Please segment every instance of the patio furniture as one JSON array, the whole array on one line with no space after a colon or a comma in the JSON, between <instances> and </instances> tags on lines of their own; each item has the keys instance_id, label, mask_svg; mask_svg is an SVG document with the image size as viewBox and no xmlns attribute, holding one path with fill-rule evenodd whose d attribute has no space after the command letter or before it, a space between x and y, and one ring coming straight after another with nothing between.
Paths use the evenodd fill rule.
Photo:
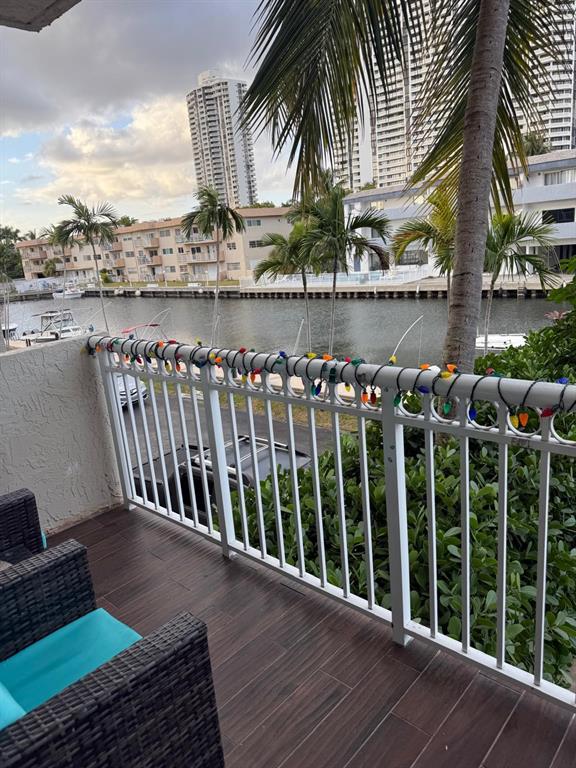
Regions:
<instances>
[{"instance_id":1,"label":"patio furniture","mask_svg":"<svg viewBox=\"0 0 576 768\"><path fill-rule=\"evenodd\" d=\"M101 636L85 641L92 630L103 631L107 642L110 628L117 644L127 648L40 703L0 731L0 764L4 768L201 768L223 768L224 764L205 625L187 613L181 614L144 639L96 606L85 546L71 540L21 562L0 573L0 687L14 685L14 664L26 654L26 674L29 678L36 662L38 685L17 683L13 698L25 711L34 700L50 694L50 688L70 677L70 657L74 664L94 664L101 653ZM73 633L84 640L78 658L65 650ZM53 673L46 674L46 658L55 648L61 649Z\"/></svg>"},{"instance_id":2,"label":"patio furniture","mask_svg":"<svg viewBox=\"0 0 576 768\"><path fill-rule=\"evenodd\" d=\"M45 542L40 525L38 511L34 494L26 488L0 496L0 561L11 563L16 563L42 551L45 547Z\"/></svg>"}]
</instances>

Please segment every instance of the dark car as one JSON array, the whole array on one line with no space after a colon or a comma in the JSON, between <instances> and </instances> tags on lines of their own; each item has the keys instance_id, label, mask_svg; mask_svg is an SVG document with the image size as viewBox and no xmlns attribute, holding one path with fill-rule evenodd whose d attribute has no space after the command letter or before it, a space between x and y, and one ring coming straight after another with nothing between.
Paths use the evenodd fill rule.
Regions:
<instances>
[{"instance_id":1,"label":"dark car","mask_svg":"<svg viewBox=\"0 0 576 768\"><path fill-rule=\"evenodd\" d=\"M233 441L225 442L226 458L231 489L237 489L240 480L245 487L255 487L254 470L250 440L249 436L241 435L238 439L238 449L240 461L240 473L236 469ZM192 474L199 521L205 525L207 505L202 479L201 456L197 445L189 444ZM182 444L176 451L181 488L186 517L193 520L192 501L188 471L186 465L186 448ZM271 468L269 443L267 439L255 438L258 473L260 482L271 474ZM179 509L173 455L169 450L164 455L171 507L176 513ZM167 507L161 460L158 456L153 463L159 502L162 507ZM203 450L204 464L206 469L208 490L211 503L215 503L214 479L212 470L211 449L207 448ZM290 469L290 458L289 449L286 444L275 442L276 466L285 469ZM150 465L147 461L142 467L149 502L154 502L152 478ZM304 452L295 450L297 468L310 466L310 457ZM133 470L136 494L142 496L142 489L139 470L136 466Z\"/></svg>"}]
</instances>

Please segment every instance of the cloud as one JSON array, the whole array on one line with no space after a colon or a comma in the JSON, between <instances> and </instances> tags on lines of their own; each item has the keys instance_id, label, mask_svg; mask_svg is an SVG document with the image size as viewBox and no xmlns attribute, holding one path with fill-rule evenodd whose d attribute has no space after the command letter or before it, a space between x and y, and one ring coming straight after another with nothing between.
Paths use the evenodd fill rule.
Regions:
<instances>
[{"instance_id":1,"label":"cloud","mask_svg":"<svg viewBox=\"0 0 576 768\"><path fill-rule=\"evenodd\" d=\"M188 125L186 106L181 99L166 97L134 108L127 125L118 128L108 123L86 119L44 143L37 154L38 165L49 175L50 181L38 187L21 189L17 193L20 199L35 202L54 203L61 194L69 193L86 200L108 200L120 207L127 201L144 201L161 209L176 201L181 205L190 200L195 188L192 169L192 153Z\"/></svg>"},{"instance_id":2,"label":"cloud","mask_svg":"<svg viewBox=\"0 0 576 768\"><path fill-rule=\"evenodd\" d=\"M25 184L30 183L41 180L47 177L43 176L45 175L37 174L30 174L21 178L20 181L21 184Z\"/></svg>"},{"instance_id":3,"label":"cloud","mask_svg":"<svg viewBox=\"0 0 576 768\"><path fill-rule=\"evenodd\" d=\"M25 34L18 30L0 28L0 49L3 53L0 71L0 101L2 108L0 135L16 136L24 132L52 131L74 123L86 116L100 116L107 120L132 109L136 104L164 96L184 97L196 83L198 72L209 69L223 71L225 75L248 79L244 66L250 47L252 18L258 0L212 0L208 3L183 0L115 0L111 2L98 1L81 2L38 35Z\"/></svg>"},{"instance_id":4,"label":"cloud","mask_svg":"<svg viewBox=\"0 0 576 768\"><path fill-rule=\"evenodd\" d=\"M6 161L12 164L18 164L21 162L19 157L12 157L10 158Z\"/></svg>"}]
</instances>

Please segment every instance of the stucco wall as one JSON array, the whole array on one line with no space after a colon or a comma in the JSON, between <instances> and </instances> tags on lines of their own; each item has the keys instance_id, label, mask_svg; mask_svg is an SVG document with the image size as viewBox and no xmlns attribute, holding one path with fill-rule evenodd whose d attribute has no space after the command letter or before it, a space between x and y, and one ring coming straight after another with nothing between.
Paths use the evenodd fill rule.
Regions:
<instances>
[{"instance_id":1,"label":"stucco wall","mask_svg":"<svg viewBox=\"0 0 576 768\"><path fill-rule=\"evenodd\" d=\"M61 528L71 521L86 517L120 502L120 489L106 405L97 361L83 351L85 339L79 338L0 354L0 494L25 487L35 492L43 526L47 531Z\"/></svg>"}]
</instances>

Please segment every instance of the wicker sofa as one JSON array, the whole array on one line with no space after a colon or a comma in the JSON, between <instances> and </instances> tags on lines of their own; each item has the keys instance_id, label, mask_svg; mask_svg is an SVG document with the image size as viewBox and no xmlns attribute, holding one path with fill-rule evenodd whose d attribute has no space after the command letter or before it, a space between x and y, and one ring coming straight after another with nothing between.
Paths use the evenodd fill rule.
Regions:
<instances>
[{"instance_id":1,"label":"wicker sofa","mask_svg":"<svg viewBox=\"0 0 576 768\"><path fill-rule=\"evenodd\" d=\"M15 563L40 552L44 549L44 544L35 497L33 493L25 488L0 496L0 561Z\"/></svg>"},{"instance_id":2,"label":"wicker sofa","mask_svg":"<svg viewBox=\"0 0 576 768\"><path fill-rule=\"evenodd\" d=\"M224 765L205 625L185 612L150 635L138 641L98 668L0 731L0 766L6 768L220 768ZM0 573L0 662L94 610L96 606L85 546L70 540L19 563Z\"/></svg>"}]
</instances>

